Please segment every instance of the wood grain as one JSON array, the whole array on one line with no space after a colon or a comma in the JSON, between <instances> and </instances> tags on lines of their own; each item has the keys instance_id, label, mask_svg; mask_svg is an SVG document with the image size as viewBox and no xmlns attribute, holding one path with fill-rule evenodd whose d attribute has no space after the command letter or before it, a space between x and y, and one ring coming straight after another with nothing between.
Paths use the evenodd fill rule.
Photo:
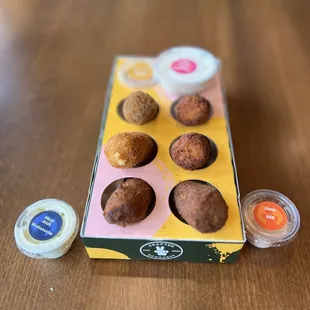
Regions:
<instances>
[{"instance_id":1,"label":"wood grain","mask_svg":"<svg viewBox=\"0 0 310 310\"><path fill-rule=\"evenodd\" d=\"M55 0L51 1L29 0L5 0L0 3L0 285L0 309L155 309L310 309L309 226L307 222L310 216L310 159L310 103L310 1L278 1L222 0L218 1L178 0L114 0ZM82 218L96 146L105 91L114 55L121 53L155 55L167 47L185 44L202 46L222 59L237 165L242 196L258 187L278 190L292 199L299 209L302 221L301 231L293 243L283 248L259 250L247 245L242 252L239 260L235 265L194 264L163 262L94 261L88 258L81 241L78 237L71 251L61 259L48 261L30 259L19 253L14 243L13 228L17 217L26 206L40 198L53 197L63 199L75 207Z\"/></svg>"}]
</instances>

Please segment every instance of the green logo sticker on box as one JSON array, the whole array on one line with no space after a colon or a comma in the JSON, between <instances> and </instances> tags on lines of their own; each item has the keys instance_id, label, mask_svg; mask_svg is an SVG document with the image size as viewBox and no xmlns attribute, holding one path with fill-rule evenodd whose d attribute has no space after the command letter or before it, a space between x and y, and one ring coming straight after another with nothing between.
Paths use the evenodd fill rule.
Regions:
<instances>
[{"instance_id":1,"label":"green logo sticker on box","mask_svg":"<svg viewBox=\"0 0 310 310\"><path fill-rule=\"evenodd\" d=\"M151 243L144 244L140 249L140 253L144 256L152 259L163 260L167 260L174 259L181 256L183 253L183 249L178 245L174 243L168 242L149 242Z\"/></svg>"}]
</instances>

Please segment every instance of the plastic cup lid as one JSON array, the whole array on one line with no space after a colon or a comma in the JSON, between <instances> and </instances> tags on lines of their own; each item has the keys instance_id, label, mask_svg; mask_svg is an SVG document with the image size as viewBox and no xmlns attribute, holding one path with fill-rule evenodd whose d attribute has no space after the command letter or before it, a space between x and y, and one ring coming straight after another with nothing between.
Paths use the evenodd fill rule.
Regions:
<instances>
[{"instance_id":1,"label":"plastic cup lid","mask_svg":"<svg viewBox=\"0 0 310 310\"><path fill-rule=\"evenodd\" d=\"M160 54L156 59L154 65L154 70L156 75L164 84L172 89L175 88L179 89L188 88L191 92L201 88L209 80L213 77L218 70L220 62L212 54L205 50L195 47L189 47L186 46L182 47L176 47L168 50Z\"/></svg>"},{"instance_id":2,"label":"plastic cup lid","mask_svg":"<svg viewBox=\"0 0 310 310\"><path fill-rule=\"evenodd\" d=\"M25 255L35 258L56 258L65 254L69 249L77 234L79 225L79 219L75 210L70 205L63 201L55 199L45 199L36 202L26 208L19 217L15 225L14 233L17 246Z\"/></svg>"},{"instance_id":3,"label":"plastic cup lid","mask_svg":"<svg viewBox=\"0 0 310 310\"><path fill-rule=\"evenodd\" d=\"M276 247L285 245L293 241L300 227L300 218L299 213L294 203L281 193L271 190L262 189L251 192L242 200L242 213L246 232L247 240L253 245L260 248Z\"/></svg>"},{"instance_id":4,"label":"plastic cup lid","mask_svg":"<svg viewBox=\"0 0 310 310\"><path fill-rule=\"evenodd\" d=\"M149 58L132 58L132 59L125 61L123 65L120 68L118 72L118 77L121 83L125 86L131 88L145 88L150 87L156 84L157 80L154 74L153 69L153 59Z\"/></svg>"},{"instance_id":5,"label":"plastic cup lid","mask_svg":"<svg viewBox=\"0 0 310 310\"><path fill-rule=\"evenodd\" d=\"M181 87L178 85L170 83L167 81L162 80L161 83L161 84L165 90L169 93L175 94L180 96L187 95L196 94L205 90L209 87L208 82L206 82L206 83L193 86L188 85L183 87Z\"/></svg>"}]
</instances>

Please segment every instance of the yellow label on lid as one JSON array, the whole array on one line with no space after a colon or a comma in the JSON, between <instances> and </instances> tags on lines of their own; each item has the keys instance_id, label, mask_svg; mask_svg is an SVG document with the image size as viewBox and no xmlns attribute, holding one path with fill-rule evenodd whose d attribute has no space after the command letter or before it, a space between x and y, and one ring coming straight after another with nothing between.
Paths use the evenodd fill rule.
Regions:
<instances>
[{"instance_id":1,"label":"yellow label on lid","mask_svg":"<svg viewBox=\"0 0 310 310\"><path fill-rule=\"evenodd\" d=\"M152 69L148 63L144 62L136 62L133 66L128 69L125 73L129 79L136 80L140 80L138 81L145 80L149 80L153 78L153 73Z\"/></svg>"}]
</instances>

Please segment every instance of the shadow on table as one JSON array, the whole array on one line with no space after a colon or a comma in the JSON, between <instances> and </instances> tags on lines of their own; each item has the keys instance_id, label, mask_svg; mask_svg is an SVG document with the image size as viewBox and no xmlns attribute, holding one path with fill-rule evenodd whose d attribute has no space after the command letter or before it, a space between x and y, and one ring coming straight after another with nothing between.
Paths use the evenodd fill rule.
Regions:
<instances>
[{"instance_id":1,"label":"shadow on table","mask_svg":"<svg viewBox=\"0 0 310 310\"><path fill-rule=\"evenodd\" d=\"M210 266L213 265L213 267L219 266L219 264L202 264L182 262L178 262L158 261L154 260L150 261L116 260L92 260L90 268L91 268L91 273L95 275L131 277L154 278L191 278L193 275L193 271L206 267L206 265Z\"/></svg>"},{"instance_id":2,"label":"shadow on table","mask_svg":"<svg viewBox=\"0 0 310 310\"><path fill-rule=\"evenodd\" d=\"M134 277L153 278L190 278L192 275L193 269L198 269L197 267L202 268L206 265L212 265L210 264L196 264L192 263L180 262L156 261L157 260L149 261L143 261L123 260L92 260L90 268L91 268L91 274L97 275L110 276Z\"/></svg>"},{"instance_id":3,"label":"shadow on table","mask_svg":"<svg viewBox=\"0 0 310 310\"><path fill-rule=\"evenodd\" d=\"M283 247L262 249L254 247L247 242L241 251L239 260L239 264L243 266L250 265L256 269L267 270L280 270L291 264L296 256L295 250L299 248L295 246L297 245L291 244Z\"/></svg>"},{"instance_id":4,"label":"shadow on table","mask_svg":"<svg viewBox=\"0 0 310 310\"><path fill-rule=\"evenodd\" d=\"M262 188L273 189L281 192L290 197L294 198L295 180L289 177L293 158L293 153L289 149L295 138L291 129L290 118L284 111L284 106L277 106L273 102L280 102L276 94L255 95L250 92L244 92L237 96L228 93L227 98L230 122L240 189L242 198L249 192L253 190Z\"/></svg>"},{"instance_id":5,"label":"shadow on table","mask_svg":"<svg viewBox=\"0 0 310 310\"><path fill-rule=\"evenodd\" d=\"M299 199L296 189L296 183L295 179L290 177L293 169L292 167L293 153L290 149L290 145L295 138L291 128L291 120L289 115L285 111L285 102L279 106L280 98L278 93L265 91L260 93L256 92L243 90L237 95L227 94L227 101L236 161L239 183L241 194L241 198L251 191L263 188L272 189L283 193L295 201ZM267 269L271 268L276 269L280 269L291 263L294 258L297 240L292 244L279 248L259 249L247 243L241 252L239 262L243 264L249 263L257 268Z\"/></svg>"}]
</instances>

